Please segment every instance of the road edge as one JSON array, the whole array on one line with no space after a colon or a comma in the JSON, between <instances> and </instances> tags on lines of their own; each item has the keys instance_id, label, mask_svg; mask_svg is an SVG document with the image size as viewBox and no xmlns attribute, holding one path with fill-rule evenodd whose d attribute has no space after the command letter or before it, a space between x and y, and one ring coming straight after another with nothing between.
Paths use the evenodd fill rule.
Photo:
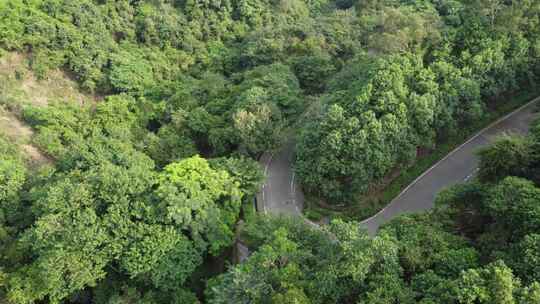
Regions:
<instances>
[{"instance_id":1,"label":"road edge","mask_svg":"<svg viewBox=\"0 0 540 304\"><path fill-rule=\"evenodd\" d=\"M516 109L502 117L491 123L473 135L464 142L447 154L415 179L408 185L382 209L372 216L359 222L362 224L366 224L370 221L382 214L385 210L391 206L393 202L399 198L420 180L430 172L455 153L461 149L466 145L481 135L494 126L506 120L531 105L539 101L540 101L540 96L538 96Z\"/></svg>"}]
</instances>

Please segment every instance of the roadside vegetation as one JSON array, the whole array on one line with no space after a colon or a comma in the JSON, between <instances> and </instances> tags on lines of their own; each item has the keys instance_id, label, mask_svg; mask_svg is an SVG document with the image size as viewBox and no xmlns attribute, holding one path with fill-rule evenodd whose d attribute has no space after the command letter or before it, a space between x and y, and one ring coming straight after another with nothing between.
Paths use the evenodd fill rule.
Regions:
<instances>
[{"instance_id":1,"label":"roadside vegetation","mask_svg":"<svg viewBox=\"0 0 540 304\"><path fill-rule=\"evenodd\" d=\"M524 101L518 94L526 95L537 92L539 57L538 49L539 33L536 25L538 5L533 1L510 2L496 1L407 1L401 4L397 1L362 1L355 6L364 28L363 36L367 38L365 52L358 53L328 82L328 89L321 97L326 107L304 127L297 146L296 170L305 190L323 205L364 209L377 209L381 206L369 206L369 192L384 187L400 172L413 175L418 172L414 164L427 152L444 153L445 145L452 146L497 116L500 109L511 109L515 101ZM383 193L381 201L388 201ZM364 211L366 216L374 212ZM410 178L400 177L404 182Z\"/></svg>"},{"instance_id":2,"label":"roadside vegetation","mask_svg":"<svg viewBox=\"0 0 540 304\"><path fill-rule=\"evenodd\" d=\"M353 204L336 206L328 204L315 195L311 194L306 197L304 214L313 221L319 221L323 219L330 219L339 218L347 221L351 220L360 221L368 218L374 215L385 207L419 176L456 148L466 141L480 130L502 117L537 97L540 93L538 89L534 87L502 98L495 103L492 109L487 109L487 113L480 119L460 129L453 135L437 144L433 149L428 149L406 168L392 172L381 182L372 186L366 193L358 194Z\"/></svg>"},{"instance_id":3,"label":"roadside vegetation","mask_svg":"<svg viewBox=\"0 0 540 304\"><path fill-rule=\"evenodd\" d=\"M533 92L540 67L540 1L480 0L430 1L266 0L150 0L0 0L0 303L194 304L199 303L539 303L537 240L537 126L530 138L507 139L482 153L482 175L492 178L444 192L434 212L398 218L371 239L352 222L335 221L322 230L313 230L296 219L258 217L253 210L253 199L264 181L257 157L278 147L300 128L296 169L310 195L331 206L357 206L369 189L388 179L390 172L406 172L424 151L443 151L467 132L523 101L520 92ZM241 265L231 265L231 251L240 232L254 253ZM514 163L505 165L514 146L524 149ZM402 175L395 182L405 184L408 175ZM244 231L238 231L238 221L244 220Z\"/></svg>"},{"instance_id":4,"label":"roadside vegetation","mask_svg":"<svg viewBox=\"0 0 540 304\"><path fill-rule=\"evenodd\" d=\"M385 224L373 239L362 230L358 222L347 222L337 219L319 229L292 218L262 217L250 222L244 231L246 241L256 250L247 261L212 280L207 291L212 303L266 303L267 298L273 303L457 303L477 304L500 303L532 304L540 302L540 237L538 233L540 226L540 121L536 121L529 137L504 135L479 153L481 161L478 179L470 183L453 186L438 195L435 209L421 214L402 215Z\"/></svg>"}]
</instances>

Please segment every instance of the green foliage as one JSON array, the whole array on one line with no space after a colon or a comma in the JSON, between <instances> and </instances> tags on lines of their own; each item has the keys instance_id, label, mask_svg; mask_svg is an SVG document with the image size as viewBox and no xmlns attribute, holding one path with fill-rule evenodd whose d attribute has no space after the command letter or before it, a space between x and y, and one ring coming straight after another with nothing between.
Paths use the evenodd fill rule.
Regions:
<instances>
[{"instance_id":1,"label":"green foliage","mask_svg":"<svg viewBox=\"0 0 540 304\"><path fill-rule=\"evenodd\" d=\"M274 303L266 299L276 301L293 300L302 303L525 303L535 303L539 298L538 268L539 262L538 210L540 194L537 184L524 178L509 176L513 170L499 170L497 178L485 183L480 181L451 187L438 196L434 210L421 214L407 214L391 220L371 239L361 231L358 223L334 221L329 225L315 228L298 219L263 217L247 222L243 237L255 251L244 263L233 268L213 281L206 290L211 303L224 303L228 298L240 302ZM484 157L481 163L481 171L494 166L509 168L516 160L510 157L498 157L498 151L524 154L532 161L524 162L521 171L536 177L538 166L532 160L538 151L535 129L528 137L504 137L504 146L498 141L488 148L496 151L494 158ZM527 150L514 149L512 143L527 143Z\"/></svg>"},{"instance_id":2,"label":"green foliage","mask_svg":"<svg viewBox=\"0 0 540 304\"><path fill-rule=\"evenodd\" d=\"M197 149L195 144L188 134L184 134L178 130L172 124L161 127L157 133L148 133L145 139L146 146L145 151L158 165L163 166L167 164L171 161L177 161L183 158L192 156L197 154Z\"/></svg>"},{"instance_id":3,"label":"green foliage","mask_svg":"<svg viewBox=\"0 0 540 304\"><path fill-rule=\"evenodd\" d=\"M368 34L366 40L371 51L391 53L407 51L424 48L434 44L440 39L440 29L441 25L440 18L436 11L432 9L420 9L410 6L405 6L393 7L384 5L379 8L371 9L372 8L360 10L360 22Z\"/></svg>"},{"instance_id":4,"label":"green foliage","mask_svg":"<svg viewBox=\"0 0 540 304\"><path fill-rule=\"evenodd\" d=\"M209 160L211 167L216 170L220 170L228 172L231 178L235 180L243 194L244 199L250 199L259 192L264 180L264 176L261 168L258 162L246 157L241 156L237 157L218 158Z\"/></svg>"},{"instance_id":5,"label":"green foliage","mask_svg":"<svg viewBox=\"0 0 540 304\"><path fill-rule=\"evenodd\" d=\"M266 151L270 151L278 147L280 143L280 138L279 138L282 126L281 118L278 113L277 119L271 110L266 104L252 106L249 110L240 110L234 114L233 118L235 130L237 131L239 136L242 141L242 145L253 155L257 155Z\"/></svg>"},{"instance_id":6,"label":"green foliage","mask_svg":"<svg viewBox=\"0 0 540 304\"><path fill-rule=\"evenodd\" d=\"M138 49L135 45L122 45L123 50L112 58L112 68L109 76L109 80L114 90L121 92L129 92L140 93L145 89L151 87L154 83L154 79L152 73L151 63L146 60L143 56L143 54L138 54L133 51Z\"/></svg>"},{"instance_id":7,"label":"green foliage","mask_svg":"<svg viewBox=\"0 0 540 304\"><path fill-rule=\"evenodd\" d=\"M488 198L489 203L487 204L488 212L499 220L499 223L512 228L513 234L511 238L522 236L528 233L536 231L540 226L540 188L537 188L532 182L518 178L512 177L507 177L500 183L490 191Z\"/></svg>"},{"instance_id":8,"label":"green foliage","mask_svg":"<svg viewBox=\"0 0 540 304\"><path fill-rule=\"evenodd\" d=\"M512 253L512 261L508 261L513 268L524 280L526 282L540 282L540 273L539 269L540 265L540 258L539 254L540 250L540 237L537 233L532 233L527 235L517 244L515 246Z\"/></svg>"},{"instance_id":9,"label":"green foliage","mask_svg":"<svg viewBox=\"0 0 540 304\"><path fill-rule=\"evenodd\" d=\"M20 191L26 179L27 171L17 150L13 145L8 142L8 140L0 136L0 205L4 208L8 207L8 204L12 203L17 200Z\"/></svg>"},{"instance_id":10,"label":"green foliage","mask_svg":"<svg viewBox=\"0 0 540 304\"><path fill-rule=\"evenodd\" d=\"M532 160L532 142L526 138L515 136L504 136L495 141L493 144L479 152L480 160L480 165L479 178L483 181L498 181L507 176L519 176L526 177L528 172L526 172Z\"/></svg>"},{"instance_id":11,"label":"green foliage","mask_svg":"<svg viewBox=\"0 0 540 304\"><path fill-rule=\"evenodd\" d=\"M248 260L229 272L219 277L212 283L207 291L211 303L226 303L229 299L241 303L249 301L260 302L270 299L274 301L295 300L301 303L336 303L364 289L374 292L369 278L381 270L390 276L394 274L390 265L397 263L396 247L388 237L378 237L373 240L359 230L356 223L346 224L342 222L334 222L323 231L309 227L304 223L291 218L262 219L248 223L248 237L256 244L262 244ZM289 294L292 298L284 297Z\"/></svg>"},{"instance_id":12,"label":"green foliage","mask_svg":"<svg viewBox=\"0 0 540 304\"><path fill-rule=\"evenodd\" d=\"M335 68L329 55L313 55L311 56L303 56L296 59L293 64L293 68L301 86L305 91L315 93L321 93L325 91L326 87L326 83L331 75L335 74Z\"/></svg>"},{"instance_id":13,"label":"green foliage","mask_svg":"<svg viewBox=\"0 0 540 304\"><path fill-rule=\"evenodd\" d=\"M209 245L211 254L217 255L222 248L232 244L234 233L234 225L239 215L241 203L242 193L237 182L225 171L212 169L207 161L197 156L195 156L166 166L159 179L159 186L156 192L161 201L159 208L161 209L164 215L164 220L189 232L194 241L197 248L205 248Z\"/></svg>"},{"instance_id":14,"label":"green foliage","mask_svg":"<svg viewBox=\"0 0 540 304\"><path fill-rule=\"evenodd\" d=\"M262 65L248 71L242 75L243 80L239 87L242 92L256 89L263 92L256 92L256 96L252 96L253 92L247 95L240 94L239 99L239 104L243 106L264 102L273 104L283 111L285 115L292 115L298 112L301 108L300 88L297 77L292 72L288 66L281 64L274 64L270 65Z\"/></svg>"},{"instance_id":15,"label":"green foliage","mask_svg":"<svg viewBox=\"0 0 540 304\"><path fill-rule=\"evenodd\" d=\"M530 2L517 5L498 1L459 1L444 3L437 1L365 1L357 5L359 30L366 38L362 41L367 47L364 52L356 52L356 57L347 61L343 69L328 81L328 88L322 98L326 105L321 114L304 127L297 149L297 172L306 190L332 204L349 204L373 186L377 186L393 170L399 170L415 159L415 153L419 148L430 149L457 133L457 129L467 127L484 116L487 105L504 93L512 92L537 78L531 68L536 66L533 46L537 38L536 30L529 28L529 23L538 18L536 6Z\"/></svg>"},{"instance_id":16,"label":"green foliage","mask_svg":"<svg viewBox=\"0 0 540 304\"><path fill-rule=\"evenodd\" d=\"M459 237L448 232L438 223L433 223L433 218L422 216L410 216L403 216L391 222L391 223L383 229L395 236L400 245L400 262L404 269L407 273L416 274L430 270L435 274L441 277L448 278L455 278L464 270L473 267L478 264L478 253L474 249L469 247L465 239Z\"/></svg>"},{"instance_id":17,"label":"green foliage","mask_svg":"<svg viewBox=\"0 0 540 304\"><path fill-rule=\"evenodd\" d=\"M305 190L332 204L347 204L385 180L390 172L403 169L414 161L418 151L429 150L488 116L491 108L504 102L504 97L537 81L540 65L540 7L537 0L517 1L340 1L192 0L182 1L0 0L0 52L19 52L39 80L63 71L98 99L80 104L51 102L46 107L22 106L22 118L35 129L34 143L54 161L54 168L30 173L15 146L0 137L0 297L11 303L198 303L205 282L207 303L538 303L540 298L538 245L540 181L539 126L527 138L505 137L481 152L480 182L450 189L439 196L436 210L429 214L404 216L388 224L379 235L371 239L354 223L335 221L319 231L294 218L258 218L245 207L246 227L242 233L254 252L246 262L204 282L225 267L223 260L233 242L242 205L250 205L264 178L254 157L278 147L297 121L308 121L298 141L296 169ZM320 113L308 107L308 99L323 105ZM11 69L0 59L0 68Z\"/></svg>"},{"instance_id":18,"label":"green foliage","mask_svg":"<svg viewBox=\"0 0 540 304\"><path fill-rule=\"evenodd\" d=\"M25 254L10 254L13 263L7 268L5 281L6 297L15 303L30 303L43 300L59 302L89 289L95 288L104 280L127 283L132 282L146 290L170 294L169 300L197 302L196 298L185 290L197 268L203 263L207 253L217 255L233 243L234 227L239 215L243 193L254 193L260 184L261 176L256 163L245 159L216 161L216 166L226 170L213 170L205 159L195 156L166 166L163 172L156 172L153 161L138 149L148 135L144 127L148 116L142 110L143 103L127 95L110 96L93 108L57 103L45 108L28 107L23 115L37 130L36 140L46 152L54 156L57 162L56 171L37 179L24 199L30 210L33 221L26 226L16 223L21 228L17 237L1 239L16 242L16 246L9 246L6 251L14 249ZM24 180L24 171L9 171L18 179L7 184L15 199ZM162 303L166 300L146 291L139 299L153 303ZM134 293L107 296L112 302L139 296ZM55 141L45 141L46 136L54 136ZM243 180L243 174L251 174L251 178ZM8 206L17 212L18 206ZM6 152L13 150L5 144ZM10 215L10 222L17 218Z\"/></svg>"},{"instance_id":19,"label":"green foliage","mask_svg":"<svg viewBox=\"0 0 540 304\"><path fill-rule=\"evenodd\" d=\"M172 227L146 226L141 226L134 230L131 237L136 241L130 244L128 248L123 255L121 266L132 278L149 275L153 285L158 288L165 290L174 290L181 286L190 276L197 266L201 264L201 258L199 253L195 249L192 243L183 235L178 231Z\"/></svg>"},{"instance_id":20,"label":"green foliage","mask_svg":"<svg viewBox=\"0 0 540 304\"><path fill-rule=\"evenodd\" d=\"M525 288L521 287L520 281L513 275L512 270L501 261L497 261L488 265L481 269L471 269L463 273L458 283L457 297L458 303L499 303L503 304L510 303L534 303L529 301L538 299L538 296L531 291L538 288L537 283Z\"/></svg>"},{"instance_id":21,"label":"green foliage","mask_svg":"<svg viewBox=\"0 0 540 304\"><path fill-rule=\"evenodd\" d=\"M414 157L416 145L427 145L434 140L435 134L431 131L435 116L435 95L431 92L437 88L429 71L422 70L419 62L414 57L408 58L395 57L388 60L381 60L375 64L365 64L372 75L348 85L348 91L339 91L329 98L339 100L335 104L328 106L322 117L305 128L297 147L297 171L308 191L314 192L333 203L347 203L352 200L355 193L366 191L371 183L384 177L387 172L399 163L406 163ZM357 94L351 104L341 101L350 94ZM425 77L422 82L412 83L414 75Z\"/></svg>"}]
</instances>

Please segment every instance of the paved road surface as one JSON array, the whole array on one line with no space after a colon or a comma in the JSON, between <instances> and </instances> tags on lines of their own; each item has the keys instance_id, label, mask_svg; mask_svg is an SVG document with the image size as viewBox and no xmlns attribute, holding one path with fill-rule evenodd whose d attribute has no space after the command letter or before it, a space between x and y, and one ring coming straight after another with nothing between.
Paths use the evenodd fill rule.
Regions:
<instances>
[{"instance_id":1,"label":"paved road surface","mask_svg":"<svg viewBox=\"0 0 540 304\"><path fill-rule=\"evenodd\" d=\"M261 192L258 197L258 206L259 212L278 214L285 214L302 215L304 197L296 180L292 166L294 155L294 141L291 140L285 144L281 150L272 154L266 154L260 159L260 163L263 167L266 177L266 181Z\"/></svg>"},{"instance_id":2,"label":"paved road surface","mask_svg":"<svg viewBox=\"0 0 540 304\"><path fill-rule=\"evenodd\" d=\"M379 226L400 214L408 212L419 212L433 207L436 194L445 188L458 183L465 182L472 178L477 170L478 166L478 159L474 152L481 147L485 146L496 137L504 133L516 133L523 134L528 131L528 127L536 115L534 112L538 105L538 99L535 100L497 121L486 128L449 154L422 175L412 183L385 208L374 216L362 222L367 228L371 234L375 233Z\"/></svg>"},{"instance_id":3,"label":"paved road surface","mask_svg":"<svg viewBox=\"0 0 540 304\"><path fill-rule=\"evenodd\" d=\"M400 214L408 212L419 212L433 207L435 195L444 188L468 180L473 177L477 169L478 161L474 152L479 148L486 145L496 136L506 132L510 132L523 134L527 132L529 124L535 117L534 110L538 105L540 97L506 116L483 130L452 152L426 172L410 185L384 209L374 216L362 222L371 234L375 233L379 226ZM294 142L290 141L279 151L271 155L266 153L260 160L267 177L266 182L261 192L258 196L258 208L260 212L268 213L301 215L301 211L303 207L303 195L295 180L292 166L294 154Z\"/></svg>"}]
</instances>

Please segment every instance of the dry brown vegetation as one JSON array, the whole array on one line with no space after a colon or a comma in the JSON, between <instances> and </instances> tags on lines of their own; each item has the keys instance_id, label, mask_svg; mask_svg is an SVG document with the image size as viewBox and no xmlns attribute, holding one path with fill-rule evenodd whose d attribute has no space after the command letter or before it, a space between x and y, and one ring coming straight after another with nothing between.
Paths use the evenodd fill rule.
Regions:
<instances>
[{"instance_id":1,"label":"dry brown vegetation","mask_svg":"<svg viewBox=\"0 0 540 304\"><path fill-rule=\"evenodd\" d=\"M87 94L82 93L78 88L77 83L61 70L57 69L49 71L44 79L38 79L30 69L26 56L19 53L5 53L0 56L0 132L6 136L21 148L31 165L42 164L50 161L36 147L31 144L31 139L34 131L20 119L20 111L25 105L42 106L47 106L48 102L55 101L74 102L81 104L88 102L95 102L97 97Z\"/></svg>"}]
</instances>

